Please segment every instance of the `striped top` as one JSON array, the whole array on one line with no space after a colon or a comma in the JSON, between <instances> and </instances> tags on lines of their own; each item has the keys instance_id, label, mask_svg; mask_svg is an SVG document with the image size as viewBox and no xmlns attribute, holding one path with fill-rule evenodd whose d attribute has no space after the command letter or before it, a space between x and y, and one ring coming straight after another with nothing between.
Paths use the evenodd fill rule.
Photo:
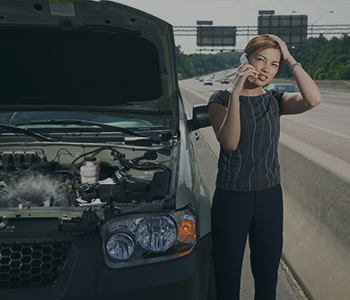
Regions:
<instances>
[{"instance_id":1,"label":"striped top","mask_svg":"<svg viewBox=\"0 0 350 300\"><path fill-rule=\"evenodd\" d=\"M227 151L220 144L220 154L218 164L218 172L216 182L216 186L222 189L236 191L254 191L261 190L273 187L280 183L280 170L277 151L280 132L280 109L283 92L273 91L269 91L261 95L252 97L246 96L240 96L240 104L241 132L239 144L235 151ZM228 103L230 95L229 91L225 90L219 90L210 97L208 105L215 102L228 107Z\"/></svg>"}]
</instances>

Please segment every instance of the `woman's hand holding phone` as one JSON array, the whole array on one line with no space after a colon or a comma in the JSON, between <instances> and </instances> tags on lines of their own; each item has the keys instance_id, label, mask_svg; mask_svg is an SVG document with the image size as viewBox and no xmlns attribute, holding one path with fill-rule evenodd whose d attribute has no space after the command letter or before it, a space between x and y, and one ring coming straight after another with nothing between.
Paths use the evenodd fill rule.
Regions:
<instances>
[{"instance_id":1,"label":"woman's hand holding phone","mask_svg":"<svg viewBox=\"0 0 350 300\"><path fill-rule=\"evenodd\" d=\"M245 54L244 52L240 58L241 67L242 66L243 66L250 63L249 62L246 52ZM250 81L248 82L255 83L257 81L258 77L258 75L256 74L253 76L251 75L246 78Z\"/></svg>"}]
</instances>

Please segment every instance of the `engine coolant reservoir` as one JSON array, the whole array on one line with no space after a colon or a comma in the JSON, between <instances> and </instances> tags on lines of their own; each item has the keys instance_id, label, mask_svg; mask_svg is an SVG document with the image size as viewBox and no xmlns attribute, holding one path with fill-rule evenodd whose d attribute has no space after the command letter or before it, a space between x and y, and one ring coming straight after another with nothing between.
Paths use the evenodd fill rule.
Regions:
<instances>
[{"instance_id":1,"label":"engine coolant reservoir","mask_svg":"<svg viewBox=\"0 0 350 300\"><path fill-rule=\"evenodd\" d=\"M98 182L99 178L100 167L98 162L97 161L96 157L85 157L84 159L84 163L81 167L80 169L81 179L82 183L88 183L93 184Z\"/></svg>"}]
</instances>

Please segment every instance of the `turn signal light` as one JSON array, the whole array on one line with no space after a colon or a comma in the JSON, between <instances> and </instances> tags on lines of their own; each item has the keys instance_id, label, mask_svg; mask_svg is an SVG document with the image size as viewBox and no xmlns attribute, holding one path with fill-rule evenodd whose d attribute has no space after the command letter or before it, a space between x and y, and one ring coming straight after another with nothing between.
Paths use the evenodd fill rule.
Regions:
<instances>
[{"instance_id":1,"label":"turn signal light","mask_svg":"<svg viewBox=\"0 0 350 300\"><path fill-rule=\"evenodd\" d=\"M178 240L183 243L195 243L196 241L196 221L193 217L185 216L177 223L178 225Z\"/></svg>"}]
</instances>

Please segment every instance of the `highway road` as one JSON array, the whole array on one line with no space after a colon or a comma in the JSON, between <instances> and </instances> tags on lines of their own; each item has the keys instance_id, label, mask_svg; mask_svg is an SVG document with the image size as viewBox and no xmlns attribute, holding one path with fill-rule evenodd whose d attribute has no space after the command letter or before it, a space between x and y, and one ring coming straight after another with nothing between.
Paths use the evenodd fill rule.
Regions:
<instances>
[{"instance_id":1,"label":"highway road","mask_svg":"<svg viewBox=\"0 0 350 300\"><path fill-rule=\"evenodd\" d=\"M285 117L312 127L337 135L345 138L350 139L350 93L335 92L321 91L322 95L322 100L321 104L312 110L305 113L299 115L289 116L285 116Z\"/></svg>"}]
</instances>

